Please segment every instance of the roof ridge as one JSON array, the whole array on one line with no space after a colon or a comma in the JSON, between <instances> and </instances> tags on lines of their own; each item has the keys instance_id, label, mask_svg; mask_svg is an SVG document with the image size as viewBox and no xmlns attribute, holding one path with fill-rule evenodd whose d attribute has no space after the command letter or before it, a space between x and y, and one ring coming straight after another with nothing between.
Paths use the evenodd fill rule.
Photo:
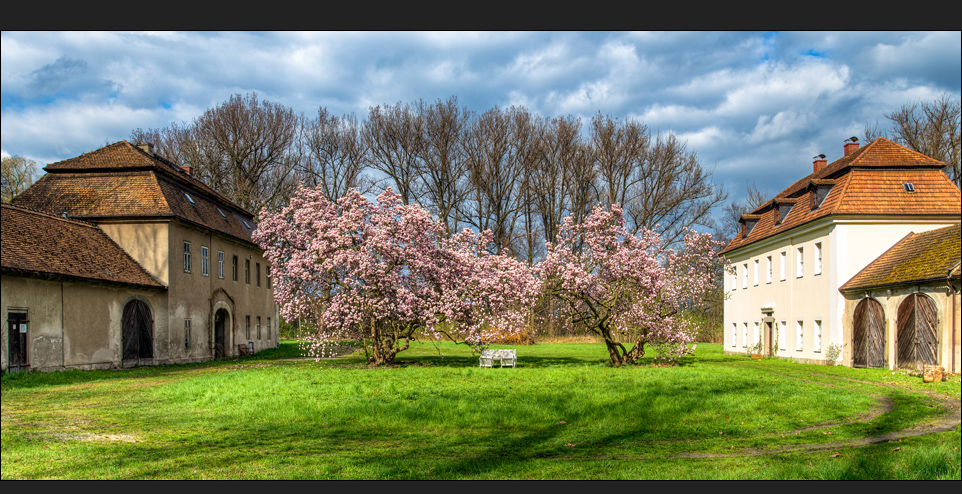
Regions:
<instances>
[{"instance_id":1,"label":"roof ridge","mask_svg":"<svg viewBox=\"0 0 962 494\"><path fill-rule=\"evenodd\" d=\"M94 223L75 218L72 218L60 215L60 216L29 207L8 203L2 203L2 207L9 207L16 210L22 210L22 212L48 217L55 220L76 223L80 225L95 228L99 230L99 226Z\"/></svg>"}]
</instances>

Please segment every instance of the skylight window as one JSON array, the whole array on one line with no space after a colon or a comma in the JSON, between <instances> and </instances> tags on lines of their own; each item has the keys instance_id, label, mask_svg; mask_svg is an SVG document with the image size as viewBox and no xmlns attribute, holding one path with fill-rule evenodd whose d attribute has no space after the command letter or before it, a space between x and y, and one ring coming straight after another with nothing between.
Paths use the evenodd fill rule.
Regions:
<instances>
[{"instance_id":1,"label":"skylight window","mask_svg":"<svg viewBox=\"0 0 962 494\"><path fill-rule=\"evenodd\" d=\"M243 223L246 229L249 230L251 229L251 225L245 220L243 220Z\"/></svg>"},{"instance_id":2,"label":"skylight window","mask_svg":"<svg viewBox=\"0 0 962 494\"><path fill-rule=\"evenodd\" d=\"M224 212L219 208L217 208L217 210L220 215L223 219L226 219L226 216Z\"/></svg>"},{"instance_id":3,"label":"skylight window","mask_svg":"<svg viewBox=\"0 0 962 494\"><path fill-rule=\"evenodd\" d=\"M902 183L903 187L906 192L911 193L915 192L914 184L910 183Z\"/></svg>"},{"instance_id":4,"label":"skylight window","mask_svg":"<svg viewBox=\"0 0 962 494\"><path fill-rule=\"evenodd\" d=\"M195 205L195 203L191 196L187 193L185 192L184 194L186 198L191 205Z\"/></svg>"}]
</instances>

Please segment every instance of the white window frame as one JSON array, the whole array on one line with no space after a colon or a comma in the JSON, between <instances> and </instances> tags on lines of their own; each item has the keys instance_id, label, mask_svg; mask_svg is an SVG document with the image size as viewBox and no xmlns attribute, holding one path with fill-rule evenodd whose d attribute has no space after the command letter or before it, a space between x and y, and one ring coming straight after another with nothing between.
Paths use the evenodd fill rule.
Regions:
<instances>
[{"instance_id":1,"label":"white window frame","mask_svg":"<svg viewBox=\"0 0 962 494\"><path fill-rule=\"evenodd\" d=\"M804 325L803 320L800 319L796 321L796 352L802 352L804 347Z\"/></svg>"},{"instance_id":2,"label":"white window frame","mask_svg":"<svg viewBox=\"0 0 962 494\"><path fill-rule=\"evenodd\" d=\"M736 349L737 345L737 323L733 321L732 326L731 347Z\"/></svg>"},{"instance_id":3,"label":"white window frame","mask_svg":"<svg viewBox=\"0 0 962 494\"><path fill-rule=\"evenodd\" d=\"M753 283L754 287L759 285L759 278L760 260L755 258L754 262Z\"/></svg>"},{"instance_id":4,"label":"white window frame","mask_svg":"<svg viewBox=\"0 0 962 494\"><path fill-rule=\"evenodd\" d=\"M785 320L780 321L778 339L779 350L782 351L786 350L787 328L787 321Z\"/></svg>"},{"instance_id":5,"label":"white window frame","mask_svg":"<svg viewBox=\"0 0 962 494\"><path fill-rule=\"evenodd\" d=\"M202 276L209 276L209 249L206 245L201 247L202 265L202 273L201 271Z\"/></svg>"},{"instance_id":6,"label":"white window frame","mask_svg":"<svg viewBox=\"0 0 962 494\"><path fill-rule=\"evenodd\" d=\"M818 319L814 319L813 336L813 340L814 352L820 353L822 349L822 320Z\"/></svg>"},{"instance_id":7,"label":"white window frame","mask_svg":"<svg viewBox=\"0 0 962 494\"><path fill-rule=\"evenodd\" d=\"M787 251L782 251L780 254L780 281L786 281L787 277Z\"/></svg>"},{"instance_id":8,"label":"white window frame","mask_svg":"<svg viewBox=\"0 0 962 494\"><path fill-rule=\"evenodd\" d=\"M814 275L820 275L822 272L822 243L817 241L814 245L815 250L814 255Z\"/></svg>"},{"instance_id":9,"label":"white window frame","mask_svg":"<svg viewBox=\"0 0 962 494\"><path fill-rule=\"evenodd\" d=\"M222 280L224 277L224 271L225 253L222 251L218 251L218 277Z\"/></svg>"},{"instance_id":10,"label":"white window frame","mask_svg":"<svg viewBox=\"0 0 962 494\"><path fill-rule=\"evenodd\" d=\"M770 255L766 257L766 284L771 284L773 280L772 265L772 256Z\"/></svg>"},{"instance_id":11,"label":"white window frame","mask_svg":"<svg viewBox=\"0 0 962 494\"><path fill-rule=\"evenodd\" d=\"M796 278L803 278L804 274L804 251L803 246L796 247Z\"/></svg>"},{"instance_id":12,"label":"white window frame","mask_svg":"<svg viewBox=\"0 0 962 494\"><path fill-rule=\"evenodd\" d=\"M748 287L748 264L744 262L743 267L743 289L747 289Z\"/></svg>"},{"instance_id":13,"label":"white window frame","mask_svg":"<svg viewBox=\"0 0 962 494\"><path fill-rule=\"evenodd\" d=\"M754 321L753 326L753 330L751 344L753 346L757 344L759 340L760 322L758 321Z\"/></svg>"},{"instance_id":14,"label":"white window frame","mask_svg":"<svg viewBox=\"0 0 962 494\"><path fill-rule=\"evenodd\" d=\"M733 291L737 289L737 280L738 282L737 273L737 266L735 266L731 275L731 285L730 289Z\"/></svg>"},{"instance_id":15,"label":"white window frame","mask_svg":"<svg viewBox=\"0 0 962 494\"><path fill-rule=\"evenodd\" d=\"M742 347L742 348L746 348L748 345L748 322L743 322Z\"/></svg>"},{"instance_id":16,"label":"white window frame","mask_svg":"<svg viewBox=\"0 0 962 494\"><path fill-rule=\"evenodd\" d=\"M191 243L188 241L184 241L184 273L191 273Z\"/></svg>"}]
</instances>

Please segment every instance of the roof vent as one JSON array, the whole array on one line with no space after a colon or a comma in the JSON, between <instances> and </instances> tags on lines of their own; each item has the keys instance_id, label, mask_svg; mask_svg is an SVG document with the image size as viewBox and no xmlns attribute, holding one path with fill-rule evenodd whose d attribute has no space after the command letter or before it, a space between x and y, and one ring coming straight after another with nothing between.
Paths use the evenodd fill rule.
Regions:
<instances>
[{"instance_id":1,"label":"roof vent","mask_svg":"<svg viewBox=\"0 0 962 494\"><path fill-rule=\"evenodd\" d=\"M859 148L858 138L855 135L845 141L844 148L844 156L847 156L852 153L858 150Z\"/></svg>"},{"instance_id":2,"label":"roof vent","mask_svg":"<svg viewBox=\"0 0 962 494\"><path fill-rule=\"evenodd\" d=\"M913 184L908 182L902 184L905 191L909 193L911 193L915 192L915 189Z\"/></svg>"}]
</instances>

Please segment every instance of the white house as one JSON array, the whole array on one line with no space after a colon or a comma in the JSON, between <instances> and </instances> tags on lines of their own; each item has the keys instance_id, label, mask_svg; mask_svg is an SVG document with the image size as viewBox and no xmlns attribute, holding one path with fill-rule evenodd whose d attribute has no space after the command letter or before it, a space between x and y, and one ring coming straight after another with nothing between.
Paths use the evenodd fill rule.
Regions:
<instances>
[{"instance_id":1,"label":"white house","mask_svg":"<svg viewBox=\"0 0 962 494\"><path fill-rule=\"evenodd\" d=\"M907 235L959 224L962 217L962 197L958 188L942 172L944 164L880 137L860 150L858 142L846 142L843 157L828 165L825 159L814 160L813 171L740 220L743 230L720 253L732 262L734 273L726 275L725 328L724 344L726 353L746 353L758 344L762 353L812 363L826 363L832 345L844 350L835 360L852 366L852 331L844 332L846 300L839 288Z\"/></svg>"}]
</instances>

